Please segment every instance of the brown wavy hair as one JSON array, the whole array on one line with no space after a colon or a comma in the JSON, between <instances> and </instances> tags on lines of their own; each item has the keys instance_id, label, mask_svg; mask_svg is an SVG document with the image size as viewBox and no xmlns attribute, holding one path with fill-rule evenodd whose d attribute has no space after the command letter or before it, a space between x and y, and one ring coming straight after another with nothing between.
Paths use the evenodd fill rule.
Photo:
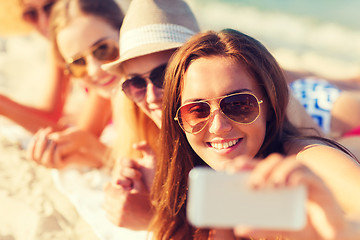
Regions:
<instances>
[{"instance_id":1,"label":"brown wavy hair","mask_svg":"<svg viewBox=\"0 0 360 240\"><path fill-rule=\"evenodd\" d=\"M192 61L203 57L218 56L230 58L245 66L248 72L257 82L263 93L264 99L268 104L270 116L267 122L265 139L256 157L263 158L274 152L286 154L283 144L296 137L301 137L299 130L292 125L287 118L285 110L289 100L288 86L282 71L277 62L267 49L257 40L240 32L230 29L225 29L218 33L211 31L198 34L193 37L173 55L168 67L165 79L163 102L163 116L161 134L161 154L157 164L157 169L153 185L151 196L156 212L150 227L154 234L154 239L207 239L209 235L209 229L196 229L187 222L185 209L187 192L187 177L190 170L195 166L205 164L199 156L193 151L186 138L185 134L174 119L177 110L180 106L184 75ZM323 139L329 144L337 146L337 144L329 140Z\"/></svg>"}]
</instances>

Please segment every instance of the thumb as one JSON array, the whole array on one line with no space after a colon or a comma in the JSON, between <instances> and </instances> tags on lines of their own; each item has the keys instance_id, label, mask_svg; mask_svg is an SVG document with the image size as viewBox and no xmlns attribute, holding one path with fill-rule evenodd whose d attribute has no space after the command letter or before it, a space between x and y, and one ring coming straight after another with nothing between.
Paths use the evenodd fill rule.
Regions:
<instances>
[{"instance_id":1,"label":"thumb","mask_svg":"<svg viewBox=\"0 0 360 240\"><path fill-rule=\"evenodd\" d=\"M144 157L149 156L155 156L155 153L151 147L146 141L144 141L137 143L133 144L133 148L136 150L140 151L144 156Z\"/></svg>"},{"instance_id":2,"label":"thumb","mask_svg":"<svg viewBox=\"0 0 360 240\"><path fill-rule=\"evenodd\" d=\"M258 160L250 158L251 157L245 156L241 156L237 157L232 161L225 162L223 165L223 169L228 172L231 173L233 173L241 171L249 171L254 169L255 167L259 162Z\"/></svg>"}]
</instances>

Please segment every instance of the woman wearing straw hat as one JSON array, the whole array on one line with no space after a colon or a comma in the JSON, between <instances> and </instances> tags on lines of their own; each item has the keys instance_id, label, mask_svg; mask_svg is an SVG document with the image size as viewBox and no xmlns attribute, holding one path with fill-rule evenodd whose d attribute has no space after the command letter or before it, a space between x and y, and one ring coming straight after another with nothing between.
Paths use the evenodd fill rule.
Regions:
<instances>
[{"instance_id":1,"label":"woman wearing straw hat","mask_svg":"<svg viewBox=\"0 0 360 240\"><path fill-rule=\"evenodd\" d=\"M161 126L162 104L162 83L167 62L175 50L179 47L191 36L199 31L198 23L188 5L182 0L133 0L130 4L120 31L120 58L114 63L103 65L106 70L122 75L121 90L117 96L116 109L114 118L119 137L114 149L114 156L123 156L114 171L114 184L109 183L105 188L106 196L105 208L110 220L117 225L134 229L146 229L149 221L152 216L149 199L149 190L152 182L156 151L158 147L158 133ZM127 214L130 210L132 214Z\"/></svg>"},{"instance_id":2,"label":"woman wearing straw hat","mask_svg":"<svg viewBox=\"0 0 360 240\"><path fill-rule=\"evenodd\" d=\"M111 112L110 100L90 91L88 95L89 101L87 101L88 107L84 108L85 110L74 119L65 116L64 111L64 106L69 93L71 84L70 80L71 76L67 72L64 65L58 65L54 51L51 51L50 60L50 73L46 88L43 93L44 97L42 107L37 107L21 104L4 95L0 95L0 115L7 117L28 130L33 133L44 127L50 126L56 129L62 129L64 125L78 123L86 130L92 132L98 136L104 128L103 121L97 121L100 123L94 124L94 119L98 119L98 116L107 115ZM2 1L0 9L0 35L11 35L28 33L35 29L41 35L50 41L49 26L49 19L52 7L58 0L13 0L11 1ZM102 114L95 110L99 109L101 105Z\"/></svg>"}]
</instances>

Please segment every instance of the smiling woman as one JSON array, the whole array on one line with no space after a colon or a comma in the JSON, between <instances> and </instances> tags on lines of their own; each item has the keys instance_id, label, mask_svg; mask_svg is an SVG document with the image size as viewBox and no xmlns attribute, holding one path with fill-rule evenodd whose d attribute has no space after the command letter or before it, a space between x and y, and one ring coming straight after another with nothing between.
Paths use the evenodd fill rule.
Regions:
<instances>
[{"instance_id":1,"label":"smiling woman","mask_svg":"<svg viewBox=\"0 0 360 240\"><path fill-rule=\"evenodd\" d=\"M262 44L253 38L235 30L227 29L219 32L206 32L195 35L175 53L169 63L164 83L163 119L160 136L161 146L152 192L152 202L156 210L151 226L154 233L154 239L234 239L234 235L247 239L338 239L342 236L347 235L355 238L360 236L358 228L360 221L349 219L349 215L359 212L356 202L347 199L359 199L360 195L354 196L360 176L360 168L353 155L336 142L316 136L305 135L288 120L285 110L289 99L289 94L285 78L276 60ZM309 220L306 227L296 232L273 229L262 229L249 226L239 226L234 229L218 229L214 226L204 229L191 226L186 217L186 203L188 191L188 175L193 166L205 165L217 171L250 171L249 187L254 191L260 191L266 188L278 188L304 185L308 191L307 208L306 213ZM339 181L348 188L345 194L339 186ZM318 219L319 210L326 217ZM235 183L232 191L237 191ZM345 172L338 171L347 168Z\"/></svg>"},{"instance_id":2,"label":"smiling woman","mask_svg":"<svg viewBox=\"0 0 360 240\"><path fill-rule=\"evenodd\" d=\"M104 165L107 159L108 148L98 139L102 132L109 123L112 115L111 102L112 91L117 83L117 77L102 70L100 65L115 60L118 56L118 34L122 24L123 16L120 8L114 0L58 0L54 6L50 18L50 32L51 40L58 65L65 69L65 73L68 77L76 79L82 83L88 94L87 103L76 125L59 131L51 129L43 129L38 132L29 148L29 155L35 161L47 167L56 168L62 168L71 164L95 167L100 167Z\"/></svg>"},{"instance_id":3,"label":"smiling woman","mask_svg":"<svg viewBox=\"0 0 360 240\"><path fill-rule=\"evenodd\" d=\"M70 75L83 81L87 87L96 89L98 93L105 97L109 97L109 91L113 88L112 84L116 83L116 77L103 71L100 66L105 63L115 60L118 56L118 34L122 21L122 14L115 10L119 8L114 1L103 2L67 1L62 1L54 9L51 26L53 44L58 56L59 62L65 65Z\"/></svg>"}]
</instances>

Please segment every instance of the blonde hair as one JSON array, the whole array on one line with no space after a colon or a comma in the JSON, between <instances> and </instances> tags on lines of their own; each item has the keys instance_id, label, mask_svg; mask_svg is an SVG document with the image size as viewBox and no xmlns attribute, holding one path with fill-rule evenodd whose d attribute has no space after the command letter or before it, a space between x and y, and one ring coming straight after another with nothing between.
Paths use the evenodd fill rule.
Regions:
<instances>
[{"instance_id":1,"label":"blonde hair","mask_svg":"<svg viewBox=\"0 0 360 240\"><path fill-rule=\"evenodd\" d=\"M153 150L157 150L158 138L160 130L154 122L132 101L120 90L116 95L113 102L113 115L115 126L117 130L117 139L113 148L112 154L112 158L125 157L136 158L141 157L140 152L133 149L133 144L137 143L141 141L146 141L150 145Z\"/></svg>"}]
</instances>

